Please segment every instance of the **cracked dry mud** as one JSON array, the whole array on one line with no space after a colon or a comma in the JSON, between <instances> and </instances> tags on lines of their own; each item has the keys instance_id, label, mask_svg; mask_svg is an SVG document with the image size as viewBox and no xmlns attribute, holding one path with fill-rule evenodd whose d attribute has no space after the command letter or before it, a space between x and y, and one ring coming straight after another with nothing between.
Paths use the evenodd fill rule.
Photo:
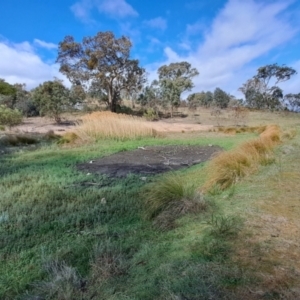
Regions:
<instances>
[{"instance_id":1,"label":"cracked dry mud","mask_svg":"<svg viewBox=\"0 0 300 300\"><path fill-rule=\"evenodd\" d=\"M216 153L222 151L222 147L209 145L208 146L186 145L170 145L166 146L152 146L140 147L132 151L125 151L77 165L78 169L85 172L105 175L109 177L121 178L125 177L129 174L137 174L143 176L149 176L169 171L176 170L187 167L207 161Z\"/></svg>"}]
</instances>

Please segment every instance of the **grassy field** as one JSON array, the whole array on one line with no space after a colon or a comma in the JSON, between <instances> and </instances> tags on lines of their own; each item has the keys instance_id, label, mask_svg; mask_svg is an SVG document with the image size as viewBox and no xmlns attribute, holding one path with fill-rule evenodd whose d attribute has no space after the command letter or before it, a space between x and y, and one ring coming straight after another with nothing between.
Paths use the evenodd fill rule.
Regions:
<instances>
[{"instance_id":1,"label":"grassy field","mask_svg":"<svg viewBox=\"0 0 300 300\"><path fill-rule=\"evenodd\" d=\"M86 186L81 184L87 180L94 183L101 183L108 180L103 176L89 175L76 170L75 164L114 153L135 149L140 146L184 144L197 145L219 145L229 152L243 146L246 142L259 138L259 133L226 134L222 132L180 133L167 134L163 137L146 137L114 139L109 138L99 139L95 142L70 145L49 144L33 151L22 150L12 154L0 156L0 299L179 299L299 299L300 250L298 243L300 226L299 215L300 173L299 134L293 137L292 130L299 133L300 125L299 115L252 112L248 117L248 125L257 126L275 123L280 126L282 141L275 146L271 163L265 165L257 164L254 172L247 173L225 189L212 188L203 195L202 188L209 179L209 164L201 164L170 174L156 176L148 182L144 182L135 174L123 179L114 180L108 187ZM211 118L206 110L199 113L203 120Z\"/></svg>"}]
</instances>

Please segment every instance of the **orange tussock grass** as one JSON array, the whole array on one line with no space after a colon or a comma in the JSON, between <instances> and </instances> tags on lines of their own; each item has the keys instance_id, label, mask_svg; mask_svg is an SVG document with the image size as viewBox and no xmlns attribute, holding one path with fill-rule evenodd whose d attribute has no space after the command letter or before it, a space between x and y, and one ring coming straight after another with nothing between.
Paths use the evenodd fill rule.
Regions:
<instances>
[{"instance_id":1,"label":"orange tussock grass","mask_svg":"<svg viewBox=\"0 0 300 300\"><path fill-rule=\"evenodd\" d=\"M236 126L238 127L219 127L218 130L220 132L222 132L226 134L232 134L249 132L252 133L257 133L259 134L265 131L267 127L267 126L248 127L240 127Z\"/></svg>"},{"instance_id":2,"label":"orange tussock grass","mask_svg":"<svg viewBox=\"0 0 300 300\"><path fill-rule=\"evenodd\" d=\"M207 182L203 185L203 190L207 192L216 186L222 190L226 189L237 182L242 178L254 172L260 164L264 165L273 161L272 150L273 147L280 142L280 138L281 132L279 126L275 125L267 125L265 131L260 134L260 138L250 141L244 143L237 148L227 152L223 152L217 155L207 166L208 176Z\"/></svg>"},{"instance_id":3,"label":"orange tussock grass","mask_svg":"<svg viewBox=\"0 0 300 300\"><path fill-rule=\"evenodd\" d=\"M118 114L110 112L96 112L83 116L81 119L82 122L76 127L75 132L82 140L89 140L112 139L122 140L131 139L136 139L144 137L153 137L157 136L157 132L152 128L144 121L140 118L122 114Z\"/></svg>"},{"instance_id":4,"label":"orange tussock grass","mask_svg":"<svg viewBox=\"0 0 300 300\"><path fill-rule=\"evenodd\" d=\"M279 126L277 125L267 125L265 129L260 135L260 136L263 140L267 139L271 143L277 144L278 143L281 141L281 131Z\"/></svg>"},{"instance_id":5,"label":"orange tussock grass","mask_svg":"<svg viewBox=\"0 0 300 300\"><path fill-rule=\"evenodd\" d=\"M249 173L251 173L254 166L253 162L253 158L245 153L240 149L236 149L231 151L221 153L214 158L209 164L207 168L208 172L208 179L203 188L204 191L208 191L215 186L217 186L223 190L229 187L239 181L239 179L245 176Z\"/></svg>"}]
</instances>

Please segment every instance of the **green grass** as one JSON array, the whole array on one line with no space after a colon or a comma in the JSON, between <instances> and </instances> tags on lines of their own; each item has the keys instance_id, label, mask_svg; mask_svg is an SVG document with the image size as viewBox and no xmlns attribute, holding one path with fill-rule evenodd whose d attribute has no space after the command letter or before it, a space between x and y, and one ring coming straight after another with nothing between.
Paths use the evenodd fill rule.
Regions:
<instances>
[{"instance_id":1,"label":"green grass","mask_svg":"<svg viewBox=\"0 0 300 300\"><path fill-rule=\"evenodd\" d=\"M95 187L85 187L79 184L87 179L99 184L105 180L104 176L89 175L76 171L75 165L80 162L107 155L120 151L135 149L139 146L181 144L218 145L228 150L255 136L254 134L243 134L232 137L221 136L212 133L206 136L200 135L196 139L194 134L181 136L173 136L162 139L145 139L121 142L108 140L103 143L79 146L75 148L61 147L54 144L34 151L23 151L0 157L0 299L17 299L22 296L43 295L48 299L90 299L94 294L97 299L232 299L240 299L234 288L247 283L251 278L232 262L229 254L233 248L239 229L236 222L227 217L227 206L232 208L228 203L224 206L220 200L224 197L231 197L228 191L216 196L211 196L209 208L203 213L180 216L176 222L177 226L172 230L160 232L150 219L144 218L145 198L141 193L146 184L134 175L115 181L113 185L99 189ZM202 164L176 173L183 178L189 179L192 186L205 181ZM212 214L220 216L219 221L211 222ZM63 296L62 286L68 286L67 296Z\"/></svg>"}]
</instances>

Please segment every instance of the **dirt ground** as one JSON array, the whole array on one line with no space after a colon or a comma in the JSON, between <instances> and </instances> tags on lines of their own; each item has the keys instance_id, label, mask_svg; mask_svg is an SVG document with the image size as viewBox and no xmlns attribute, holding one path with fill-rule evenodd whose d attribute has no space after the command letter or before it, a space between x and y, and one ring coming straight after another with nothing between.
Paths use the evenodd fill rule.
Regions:
<instances>
[{"instance_id":1,"label":"dirt ground","mask_svg":"<svg viewBox=\"0 0 300 300\"><path fill-rule=\"evenodd\" d=\"M144 179L148 176L191 166L208 160L216 153L222 150L220 147L211 145L205 146L193 146L173 145L171 146L159 146L139 147L138 149L131 151L120 152L100 159L96 159L86 163L82 163L77 166L79 170L89 173L93 173L106 175L109 177L124 177L131 173L141 175Z\"/></svg>"}]
</instances>

